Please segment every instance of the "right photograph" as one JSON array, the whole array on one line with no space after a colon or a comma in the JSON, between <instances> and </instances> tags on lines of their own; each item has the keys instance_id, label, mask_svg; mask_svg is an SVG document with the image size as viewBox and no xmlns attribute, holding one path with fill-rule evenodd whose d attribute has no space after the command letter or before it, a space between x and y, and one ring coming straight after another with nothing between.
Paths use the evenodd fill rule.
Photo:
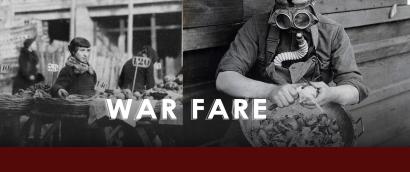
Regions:
<instances>
[{"instance_id":1,"label":"right photograph","mask_svg":"<svg viewBox=\"0 0 410 172\"><path fill-rule=\"evenodd\" d=\"M410 130L410 107L406 105L410 100L410 58L410 7L406 0L376 0L372 1L350 0L226 0L222 1L208 0L183 0L183 7L184 127L184 146L225 147L402 147L410 145L410 138L407 134Z\"/></svg>"}]
</instances>

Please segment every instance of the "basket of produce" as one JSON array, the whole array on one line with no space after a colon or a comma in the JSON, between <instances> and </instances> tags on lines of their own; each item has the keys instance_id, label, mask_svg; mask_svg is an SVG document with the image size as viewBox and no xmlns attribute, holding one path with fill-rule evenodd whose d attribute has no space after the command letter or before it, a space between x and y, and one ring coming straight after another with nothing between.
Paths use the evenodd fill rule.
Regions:
<instances>
[{"instance_id":1,"label":"basket of produce","mask_svg":"<svg viewBox=\"0 0 410 172\"><path fill-rule=\"evenodd\" d=\"M39 97L35 98L35 107L38 112L43 113L59 115L63 114L80 115L88 115L90 105L93 99L92 98L88 96L78 95L70 95L64 99L60 98L43 97Z\"/></svg>"},{"instance_id":2,"label":"basket of produce","mask_svg":"<svg viewBox=\"0 0 410 172\"><path fill-rule=\"evenodd\" d=\"M25 114L26 114L33 108L34 102L35 97L44 96L49 96L49 94L47 93L50 88L51 87L43 83L38 83L34 85L33 85L26 89L25 90L21 89L14 95L8 95L4 94L0 95L0 112L20 113Z\"/></svg>"},{"instance_id":3,"label":"basket of produce","mask_svg":"<svg viewBox=\"0 0 410 172\"><path fill-rule=\"evenodd\" d=\"M266 111L260 113L268 115L266 120L240 120L241 128L246 138L252 146L257 147L338 147L353 146L356 138L359 136L355 134L355 124L350 117L350 116L339 104L330 103L315 109L309 109L304 107L300 101L297 101L293 104L287 107L282 108L278 108L273 104L268 101ZM246 110L247 114L251 114L251 107ZM300 99L303 99L300 94Z\"/></svg>"},{"instance_id":4,"label":"basket of produce","mask_svg":"<svg viewBox=\"0 0 410 172\"><path fill-rule=\"evenodd\" d=\"M108 89L103 92L99 92L92 98L109 99L132 99L137 100L146 99L155 100L168 99L172 99L177 100L182 99L182 93L177 92L173 90L171 90L164 88L155 87L144 91L143 92L135 91L134 93L129 89L118 89L112 90Z\"/></svg>"},{"instance_id":5,"label":"basket of produce","mask_svg":"<svg viewBox=\"0 0 410 172\"><path fill-rule=\"evenodd\" d=\"M108 89L103 92L97 92L95 96L94 96L91 98L98 99L131 99L138 100L143 98L141 93L137 91L133 93L132 92L130 89L118 89L112 90Z\"/></svg>"},{"instance_id":6,"label":"basket of produce","mask_svg":"<svg viewBox=\"0 0 410 172\"><path fill-rule=\"evenodd\" d=\"M158 85L158 88L162 88L168 90L177 92L182 94L183 86L183 75L181 74L177 76L168 75L164 77L163 82Z\"/></svg>"},{"instance_id":7,"label":"basket of produce","mask_svg":"<svg viewBox=\"0 0 410 172\"><path fill-rule=\"evenodd\" d=\"M32 108L33 102L33 98L29 97L25 97L18 95L14 95L0 94L0 114L25 114L29 113L30 109Z\"/></svg>"}]
</instances>

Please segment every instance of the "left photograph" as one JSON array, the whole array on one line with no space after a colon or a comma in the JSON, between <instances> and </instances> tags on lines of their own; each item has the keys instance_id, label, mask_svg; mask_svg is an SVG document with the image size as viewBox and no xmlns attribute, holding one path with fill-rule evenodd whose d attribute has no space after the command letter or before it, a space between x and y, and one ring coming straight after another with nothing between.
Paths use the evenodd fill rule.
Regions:
<instances>
[{"instance_id":1,"label":"left photograph","mask_svg":"<svg viewBox=\"0 0 410 172\"><path fill-rule=\"evenodd\" d=\"M162 147L183 145L182 129L183 123L183 114L182 35L182 0L65 0L0 0L0 146L43 147L108 146Z\"/></svg>"}]
</instances>

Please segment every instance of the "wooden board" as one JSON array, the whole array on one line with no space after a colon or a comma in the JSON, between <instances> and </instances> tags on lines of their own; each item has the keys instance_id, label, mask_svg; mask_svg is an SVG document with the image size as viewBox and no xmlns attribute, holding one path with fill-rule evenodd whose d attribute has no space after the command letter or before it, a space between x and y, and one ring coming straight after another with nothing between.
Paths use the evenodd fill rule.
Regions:
<instances>
[{"instance_id":1,"label":"wooden board","mask_svg":"<svg viewBox=\"0 0 410 172\"><path fill-rule=\"evenodd\" d=\"M342 25L346 28L353 27L363 26L380 23L384 23L408 19L410 18L410 6L401 6L397 7L398 12L397 13L393 18L389 18L389 14L391 10L391 8L389 7L373 9L354 11L341 13L337 13L327 14L326 16L336 21Z\"/></svg>"},{"instance_id":2,"label":"wooden board","mask_svg":"<svg viewBox=\"0 0 410 172\"><path fill-rule=\"evenodd\" d=\"M204 27L193 29L184 29L183 32L183 47L184 51L185 51L215 47L227 45L234 39L237 31L241 26L241 24L232 24L234 25L214 26Z\"/></svg>"},{"instance_id":3,"label":"wooden board","mask_svg":"<svg viewBox=\"0 0 410 172\"><path fill-rule=\"evenodd\" d=\"M386 23L383 23L371 25L360 27L350 28L346 29L347 32L351 40L352 44L359 44L369 42L375 42L381 40L388 39L396 37L405 36L410 34L410 20L401 20L403 21L398 21Z\"/></svg>"},{"instance_id":4,"label":"wooden board","mask_svg":"<svg viewBox=\"0 0 410 172\"><path fill-rule=\"evenodd\" d=\"M405 140L400 143L394 143L396 138L403 136L408 136L408 132L410 124L410 117L409 119L410 111L410 106L407 105L410 100L410 92L404 92L397 95L374 103L370 105L352 111L352 115L355 117L363 117L364 124L365 128L365 133L359 138L357 142L357 146L385 146L393 144L396 146L409 146L410 144L409 140Z\"/></svg>"},{"instance_id":5,"label":"wooden board","mask_svg":"<svg viewBox=\"0 0 410 172\"><path fill-rule=\"evenodd\" d=\"M242 26L239 24L234 24L230 25L224 25L205 27L195 28L189 29L185 28L183 32L184 32L184 37L183 41L184 47L184 51L214 47L220 46L227 45L232 41L234 37L233 33L236 33L237 29ZM403 20L369 25L360 27L348 28L346 30L353 44L369 42L370 41L377 41L381 39L388 39L392 37L403 36L410 34L410 20L406 19L408 20ZM409 10L410 13L410 7Z\"/></svg>"},{"instance_id":6,"label":"wooden board","mask_svg":"<svg viewBox=\"0 0 410 172\"><path fill-rule=\"evenodd\" d=\"M25 12L42 11L46 11L61 10L70 9L72 0L13 0L12 2L15 12ZM78 6L96 7L111 6L126 6L129 2L129 0L88 0L84 1L77 1ZM183 0L134 0L134 5L144 5L149 4L172 3L176 2L181 4Z\"/></svg>"},{"instance_id":7,"label":"wooden board","mask_svg":"<svg viewBox=\"0 0 410 172\"><path fill-rule=\"evenodd\" d=\"M410 62L409 53L403 54L386 58L384 58L370 62L364 63L359 65L361 72L364 77L364 83L372 89L376 89L380 88L405 80L410 77L410 67L409 69Z\"/></svg>"},{"instance_id":8,"label":"wooden board","mask_svg":"<svg viewBox=\"0 0 410 172\"><path fill-rule=\"evenodd\" d=\"M316 5L318 6L318 8L319 12L324 13L333 13L337 12L354 11L358 10L369 9L385 7L391 7L395 4L401 5L405 5L407 4L406 0L354 0L319 0Z\"/></svg>"},{"instance_id":9,"label":"wooden board","mask_svg":"<svg viewBox=\"0 0 410 172\"><path fill-rule=\"evenodd\" d=\"M410 22L406 19L410 19L410 6L399 6L397 15L390 19L388 16L391 9L390 7L378 8L355 11L328 14L327 16L337 21L347 28L348 32L353 35L352 38L352 42L358 42L361 40L375 40L379 39L373 35L379 35L385 38L398 35L397 34L409 32L408 26ZM200 20L201 16L199 10L188 12L184 11L184 15L194 16L192 18L197 20L186 22L184 26L184 51L220 46L224 43L228 43L232 41L232 37L226 35L235 31L232 26L228 26L232 23L236 23L240 22L240 16L236 16L231 18L224 18L223 12L219 12L223 18L222 20L212 18L208 20L208 18L202 18L205 20ZM388 4L384 0L374 4L368 3L373 7L377 4L381 6ZM192 27L204 26L218 24L218 26L213 26L201 28L196 28L188 29ZM254 8L257 9L261 7L254 4ZM377 27L372 27L376 24L382 24ZM244 0L245 7L249 5ZM356 30L356 27L358 31L348 31L351 30ZM229 23L227 24L221 25L221 23ZM395 26L389 26L390 23ZM365 29L371 29L368 31Z\"/></svg>"},{"instance_id":10,"label":"wooden board","mask_svg":"<svg viewBox=\"0 0 410 172\"><path fill-rule=\"evenodd\" d=\"M175 3L170 3L147 5L143 5L135 6L133 9L133 14L135 15L146 14L161 13L166 13L181 12L182 8L180 2L173 2ZM89 9L90 13L90 17L103 17L120 16L124 16L128 15L129 12L127 7L125 6L106 6L108 7L91 8Z\"/></svg>"},{"instance_id":11,"label":"wooden board","mask_svg":"<svg viewBox=\"0 0 410 172\"><path fill-rule=\"evenodd\" d=\"M223 1L207 0L203 1L197 0L184 1L184 27L192 27L207 26L211 25L232 23L241 21L244 18L248 18L253 15L265 12L270 11L275 2L271 0L254 1L250 0L243 0L243 4L241 4L241 0L227 0ZM403 5L407 2L403 0L374 0L370 1L356 0L352 0L347 3L345 1L335 0L321 0L316 5L319 12L326 14L333 13L332 17L341 22L346 20L347 26L355 26L360 25L363 21L351 24L352 18L356 20L361 18L354 17L357 15L367 15L370 17L362 18L366 21L372 21L372 24L382 18L385 22L384 16L380 15L385 12L389 13L391 8L395 4ZM399 7L399 15L409 18L408 13L404 14L408 8ZM346 14L341 12L349 12L347 16L343 17ZM377 11L366 11L372 9ZM375 10L379 8L383 10ZM404 18L400 16L399 18Z\"/></svg>"},{"instance_id":12,"label":"wooden board","mask_svg":"<svg viewBox=\"0 0 410 172\"><path fill-rule=\"evenodd\" d=\"M362 108L366 108L365 107L383 100L388 99L397 95L410 91L410 79L405 79L405 80L397 82L398 83L391 84L384 87L372 90L371 91L368 98L367 98L362 102L359 104L347 107L348 110L353 110Z\"/></svg>"},{"instance_id":13,"label":"wooden board","mask_svg":"<svg viewBox=\"0 0 410 172\"><path fill-rule=\"evenodd\" d=\"M183 2L183 23L185 28L191 27L195 27L215 25L233 23L242 21L243 17L243 11L242 0L222 0L224 1L216 0L187 0Z\"/></svg>"},{"instance_id":14,"label":"wooden board","mask_svg":"<svg viewBox=\"0 0 410 172\"><path fill-rule=\"evenodd\" d=\"M169 3L163 3L148 5L139 5L134 7L133 11L134 15L146 14L159 13L166 13L181 12L182 7L180 2L171 2ZM70 19L70 13L69 9L64 9L62 8L57 10L37 11L20 12L16 12L16 17L29 18L33 18L43 20ZM90 17L99 17L120 16L125 16L129 14L127 6L103 6L96 8L88 8Z\"/></svg>"},{"instance_id":15,"label":"wooden board","mask_svg":"<svg viewBox=\"0 0 410 172\"><path fill-rule=\"evenodd\" d=\"M184 85L188 85L215 80L215 74L217 66L221 58L225 53L228 47L219 47L217 48L212 48L211 51L206 49L194 51L184 52L184 63L190 65L184 65Z\"/></svg>"},{"instance_id":16,"label":"wooden board","mask_svg":"<svg viewBox=\"0 0 410 172\"><path fill-rule=\"evenodd\" d=\"M275 1L273 0L261 0L257 1L253 0L243 0L244 6L243 4L244 10L244 15L247 19L248 18L254 15L263 13L268 12L272 9L275 3Z\"/></svg>"},{"instance_id":17,"label":"wooden board","mask_svg":"<svg viewBox=\"0 0 410 172\"><path fill-rule=\"evenodd\" d=\"M330 13L350 11L360 10L365 9L369 9L385 7L390 7L395 4L404 5L406 4L406 0L369 0L365 1L361 0L319 0L315 5L319 12L326 14ZM244 15L247 17L260 13L270 11L274 4L274 0L261 0L257 1L251 0L244 0Z\"/></svg>"},{"instance_id":18,"label":"wooden board","mask_svg":"<svg viewBox=\"0 0 410 172\"><path fill-rule=\"evenodd\" d=\"M405 53L410 52L410 35L406 36L404 36L387 39L360 44L354 46L355 54L357 63L362 63L389 57Z\"/></svg>"}]
</instances>

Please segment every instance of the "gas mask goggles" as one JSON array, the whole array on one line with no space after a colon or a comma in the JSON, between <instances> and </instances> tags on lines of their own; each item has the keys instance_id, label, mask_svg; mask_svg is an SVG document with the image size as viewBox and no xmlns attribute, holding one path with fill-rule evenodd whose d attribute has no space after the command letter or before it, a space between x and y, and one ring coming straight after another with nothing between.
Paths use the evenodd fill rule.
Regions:
<instances>
[{"instance_id":1,"label":"gas mask goggles","mask_svg":"<svg viewBox=\"0 0 410 172\"><path fill-rule=\"evenodd\" d=\"M269 24L271 24L275 25L281 29L285 30L288 29L298 29L302 30L307 28L317 23L318 19L314 13L314 11L313 7L309 4L301 7L290 7L275 9L273 10L269 19Z\"/></svg>"}]
</instances>

